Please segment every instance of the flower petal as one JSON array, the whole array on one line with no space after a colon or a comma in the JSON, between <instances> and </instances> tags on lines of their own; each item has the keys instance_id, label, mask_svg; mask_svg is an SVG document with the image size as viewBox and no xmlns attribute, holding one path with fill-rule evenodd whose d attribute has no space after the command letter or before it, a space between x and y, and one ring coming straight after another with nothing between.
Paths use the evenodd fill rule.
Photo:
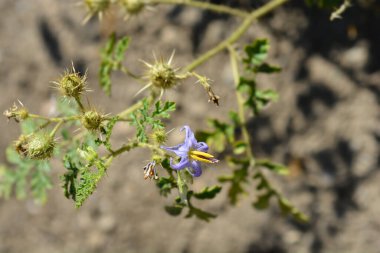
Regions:
<instances>
[{"instance_id":1,"label":"flower petal","mask_svg":"<svg viewBox=\"0 0 380 253\"><path fill-rule=\"evenodd\" d=\"M201 166L200 162L196 161L192 161L191 164L191 168L189 170L190 174L194 177L198 177L201 176L202 172Z\"/></svg>"},{"instance_id":2,"label":"flower petal","mask_svg":"<svg viewBox=\"0 0 380 253\"><path fill-rule=\"evenodd\" d=\"M199 142L195 144L195 149L199 151L206 152L207 152L209 148L207 144L204 142Z\"/></svg>"},{"instance_id":3,"label":"flower petal","mask_svg":"<svg viewBox=\"0 0 380 253\"><path fill-rule=\"evenodd\" d=\"M171 169L172 168L175 170L181 170L187 167L191 166L188 158L186 157L181 157L181 159L179 163L175 164L173 164L173 160L171 157L170 162Z\"/></svg>"},{"instance_id":4,"label":"flower petal","mask_svg":"<svg viewBox=\"0 0 380 253\"><path fill-rule=\"evenodd\" d=\"M159 147L168 151L174 152L177 156L184 157L182 156L187 156L187 154L189 150L188 147L187 149L183 143L175 146L169 147L165 146L161 146Z\"/></svg>"},{"instance_id":5,"label":"flower petal","mask_svg":"<svg viewBox=\"0 0 380 253\"><path fill-rule=\"evenodd\" d=\"M195 138L194 134L190 128L190 127L186 125L182 127L180 131L183 131L185 129L186 134L185 137L184 143L188 148L193 147L197 144L197 140Z\"/></svg>"}]
</instances>

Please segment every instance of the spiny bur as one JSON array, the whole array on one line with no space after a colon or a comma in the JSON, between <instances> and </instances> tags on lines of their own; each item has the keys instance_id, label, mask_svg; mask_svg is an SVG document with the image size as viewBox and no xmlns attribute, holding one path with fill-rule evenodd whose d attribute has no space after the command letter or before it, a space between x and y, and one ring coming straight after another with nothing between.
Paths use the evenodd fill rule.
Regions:
<instances>
[{"instance_id":1,"label":"spiny bur","mask_svg":"<svg viewBox=\"0 0 380 253\"><path fill-rule=\"evenodd\" d=\"M82 94L86 91L86 79L87 79L86 75L82 76L77 72L76 73L74 68L71 70L67 70L61 78L57 81L56 81L52 83L56 84L60 91L63 96L68 97L79 99Z\"/></svg>"},{"instance_id":2,"label":"spiny bur","mask_svg":"<svg viewBox=\"0 0 380 253\"><path fill-rule=\"evenodd\" d=\"M81 119L82 124L87 130L92 131L96 131L100 129L101 124L103 120L103 116L98 112L95 110L87 110L83 115Z\"/></svg>"},{"instance_id":3,"label":"spiny bur","mask_svg":"<svg viewBox=\"0 0 380 253\"><path fill-rule=\"evenodd\" d=\"M55 144L54 138L47 133L37 133L29 136L27 138L16 144L16 151L17 149L17 145L19 150L25 150L24 154L29 158L35 160L41 160L50 158L53 155Z\"/></svg>"}]
</instances>

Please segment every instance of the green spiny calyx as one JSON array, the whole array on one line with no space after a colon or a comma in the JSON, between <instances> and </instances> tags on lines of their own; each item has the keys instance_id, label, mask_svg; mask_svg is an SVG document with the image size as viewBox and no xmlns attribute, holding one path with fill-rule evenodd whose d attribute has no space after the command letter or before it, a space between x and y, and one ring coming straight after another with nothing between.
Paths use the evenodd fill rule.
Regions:
<instances>
[{"instance_id":1,"label":"green spiny calyx","mask_svg":"<svg viewBox=\"0 0 380 253\"><path fill-rule=\"evenodd\" d=\"M61 92L63 96L79 99L81 95L85 90L86 92L86 79L87 79L86 75L82 76L78 75L80 74L76 72L75 71L74 67L71 71L66 71L64 74L58 81L54 82L58 87Z\"/></svg>"},{"instance_id":2,"label":"green spiny calyx","mask_svg":"<svg viewBox=\"0 0 380 253\"><path fill-rule=\"evenodd\" d=\"M41 160L49 158L53 155L55 144L54 140L52 136L46 133L37 133L29 136L24 140L21 140L25 142L24 143L20 143L25 150L25 155L29 158L35 160Z\"/></svg>"},{"instance_id":3,"label":"green spiny calyx","mask_svg":"<svg viewBox=\"0 0 380 253\"><path fill-rule=\"evenodd\" d=\"M83 126L87 129L91 131L95 131L99 130L102 120L103 122L103 117L100 113L95 110L89 110L84 113L81 120Z\"/></svg>"},{"instance_id":4,"label":"green spiny calyx","mask_svg":"<svg viewBox=\"0 0 380 253\"><path fill-rule=\"evenodd\" d=\"M167 135L164 129L158 129L156 130L150 135L152 142L158 144L162 144L166 142L167 140Z\"/></svg>"}]
</instances>

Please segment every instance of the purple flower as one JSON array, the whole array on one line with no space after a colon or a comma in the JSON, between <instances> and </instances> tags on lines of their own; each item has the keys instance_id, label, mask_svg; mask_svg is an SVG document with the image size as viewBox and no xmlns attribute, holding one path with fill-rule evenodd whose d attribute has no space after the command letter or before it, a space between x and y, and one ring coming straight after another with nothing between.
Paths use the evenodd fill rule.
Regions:
<instances>
[{"instance_id":1,"label":"purple flower","mask_svg":"<svg viewBox=\"0 0 380 253\"><path fill-rule=\"evenodd\" d=\"M185 130L186 134L184 142L176 146L170 147L160 146L165 150L173 152L180 157L180 161L176 164L173 163L173 158L170 159L170 166L175 170L181 170L188 167L189 172L195 177L199 177L202 173L201 166L200 162L209 163L216 163L219 161L213 157L211 154L207 153L208 149L208 145L204 142L198 142L195 138L194 134L191 130L189 126L184 126L180 131Z\"/></svg>"}]
</instances>

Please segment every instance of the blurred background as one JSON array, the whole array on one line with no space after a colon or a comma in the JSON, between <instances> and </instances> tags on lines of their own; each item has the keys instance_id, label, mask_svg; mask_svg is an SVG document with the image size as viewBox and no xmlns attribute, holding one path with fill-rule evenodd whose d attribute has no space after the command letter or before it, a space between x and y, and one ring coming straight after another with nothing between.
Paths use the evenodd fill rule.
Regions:
<instances>
[{"instance_id":1,"label":"blurred background","mask_svg":"<svg viewBox=\"0 0 380 253\"><path fill-rule=\"evenodd\" d=\"M142 169L149 157L145 152L135 151L117 158L93 196L78 210L63 196L58 177L65 171L60 160L54 161L52 175L54 186L45 205L36 204L31 198L24 200L0 200L0 252L58 253L67 252L240 252L253 253L354 252L377 253L380 247L380 205L377 201L380 194L379 151L380 132L379 123L380 77L380 1L361 0L343 14L343 19L329 22L330 11L307 7L303 1L292 1L253 25L247 34L239 43L240 47L258 38L268 37L271 45L270 62L282 66L282 73L260 78L260 87L277 89L281 99L262 112L261 116L248 121L256 157L269 158L289 166L291 173L286 177L271 176L274 184L301 210L310 216L310 224L300 224L281 215L275 204L266 211L253 210L251 203L254 196L246 196L235 208L227 205L226 190L210 203L198 203L203 209L218 214L218 218L208 223L197 220L171 217L164 211L163 206L173 201L160 196L153 182L143 180ZM6 110L19 98L31 112L49 116L58 96L50 82L57 79L72 63L82 73L88 70L89 86L93 91L86 96L103 111L109 113L117 113L135 101L134 94L143 86L117 72L113 76L113 93L110 99L100 90L97 78L99 63L99 51L111 31L131 35L132 41L126 55L126 64L133 72L142 73L145 67L138 60L153 61L152 51L167 59L175 48L174 66L181 67L229 35L239 23L238 19L192 8L161 6L124 22L119 10L112 10L115 15L106 15L102 23L95 18L84 25L85 8L76 5L76 1L42 0L0 0L0 42L1 110ZM196 129L207 128L206 117L226 119L228 110L234 107L233 81L227 54L221 53L197 71L213 80L215 92L221 97L219 108L209 104L203 90L191 81L166 94L164 98L177 102L179 109L168 124L177 130L186 123ZM4 118L0 121L1 137L1 163L5 163L5 149L20 134L19 125ZM216 182L215 177L229 172L228 167L222 162L216 169L205 169L205 175L195 181L194 188L199 189ZM127 125L120 125L114 130L115 143L120 143L134 134ZM213 1L249 9L255 8L267 1ZM170 144L184 137L175 134Z\"/></svg>"}]
</instances>

